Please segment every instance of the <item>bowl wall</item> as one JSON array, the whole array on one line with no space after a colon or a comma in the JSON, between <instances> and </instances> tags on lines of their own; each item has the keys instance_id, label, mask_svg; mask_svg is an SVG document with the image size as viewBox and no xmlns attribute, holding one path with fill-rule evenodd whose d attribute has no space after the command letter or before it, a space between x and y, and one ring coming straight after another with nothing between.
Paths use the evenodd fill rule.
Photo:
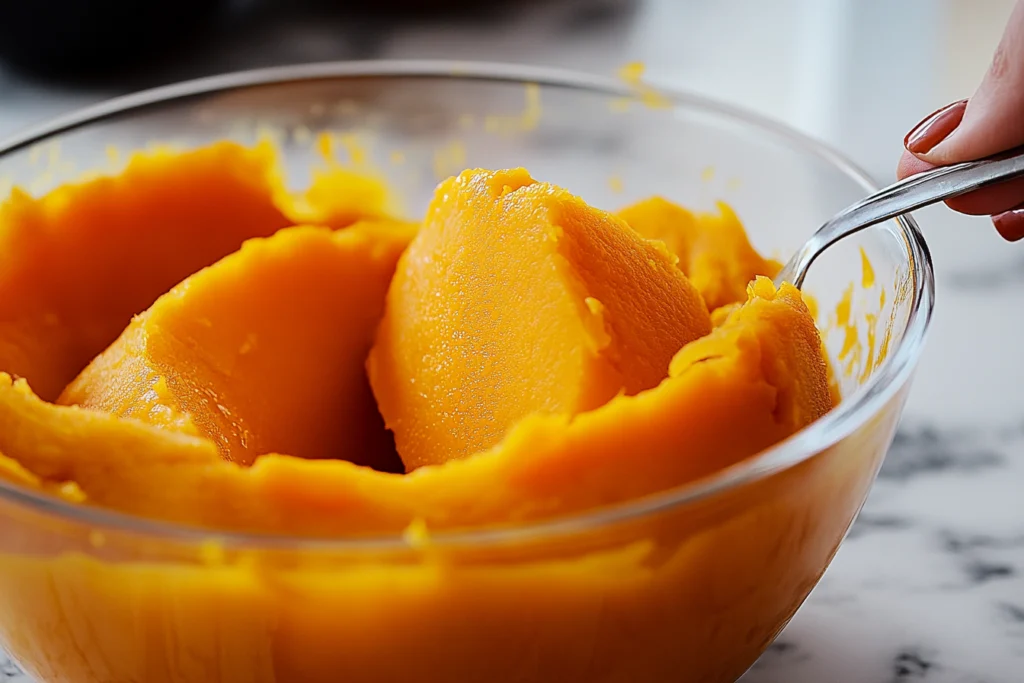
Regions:
<instances>
[{"instance_id":1,"label":"bowl wall","mask_svg":"<svg viewBox=\"0 0 1024 683\"><path fill-rule=\"evenodd\" d=\"M790 618L825 570L869 489L896 427L930 302L930 263L922 263L913 225L893 221L838 244L814 267L807 282L845 400L827 429L796 436L747 474L689 496L670 492L583 520L472 539L353 545L223 541L73 517L7 490L0 499L0 641L31 675L44 682L425 681L641 682L733 681L752 663ZM656 193L697 209L715 210L715 200L726 200L743 220L756 248L784 258L822 221L867 192L867 182L830 153L781 128L697 99L674 100L540 74L515 81L508 72L468 68L462 75L347 72L342 64L307 80L216 89L111 114L0 155L0 198L14 184L38 195L86 171L115 172L131 151L159 142L190 148L228 137L248 144L269 136L283 149L291 185L302 188L325 145L342 161L387 176L409 216L420 216L438 180L464 168L524 166L537 178L557 183L609 211Z\"/></svg>"}]
</instances>

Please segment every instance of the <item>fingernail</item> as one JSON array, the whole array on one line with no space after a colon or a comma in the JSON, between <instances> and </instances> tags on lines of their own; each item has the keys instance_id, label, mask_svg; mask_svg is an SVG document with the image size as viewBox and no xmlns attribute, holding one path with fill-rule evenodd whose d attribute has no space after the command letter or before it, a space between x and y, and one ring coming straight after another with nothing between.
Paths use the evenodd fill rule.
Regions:
<instances>
[{"instance_id":1,"label":"fingernail","mask_svg":"<svg viewBox=\"0 0 1024 683\"><path fill-rule=\"evenodd\" d=\"M1024 238L1024 206L1023 206L999 214L992 217L992 221L996 229L1003 238L1011 242L1015 242Z\"/></svg>"},{"instance_id":2,"label":"fingernail","mask_svg":"<svg viewBox=\"0 0 1024 683\"><path fill-rule=\"evenodd\" d=\"M948 105L929 115L914 127L907 135L904 141L906 149L914 154L924 154L930 151L952 133L962 121L967 104L966 99Z\"/></svg>"}]
</instances>

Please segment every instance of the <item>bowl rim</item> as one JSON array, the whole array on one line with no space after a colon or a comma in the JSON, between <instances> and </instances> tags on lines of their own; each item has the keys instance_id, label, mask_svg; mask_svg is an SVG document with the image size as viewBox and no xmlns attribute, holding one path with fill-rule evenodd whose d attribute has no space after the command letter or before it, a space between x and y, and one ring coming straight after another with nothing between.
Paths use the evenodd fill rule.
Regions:
<instances>
[{"instance_id":1,"label":"bowl rim","mask_svg":"<svg viewBox=\"0 0 1024 683\"><path fill-rule=\"evenodd\" d=\"M823 417L766 450L701 479L632 500L532 523L430 533L430 547L487 546L549 540L662 513L759 480L808 460L859 429L887 403L911 377L928 330L934 304L934 275L930 253L915 219L906 214L895 219L907 250L912 298L904 336L869 380ZM302 82L371 78L421 78L527 84L620 97L637 96L636 86L615 78L557 68L502 63L452 60L383 60L325 62L247 70L179 82L103 101L56 118L0 142L0 158L44 141L56 135L133 112L221 92ZM41 514L111 532L159 538L168 542L203 544L213 539L226 550L353 551L407 550L419 544L400 533L353 537L316 537L220 530L148 518L71 502L0 479L0 500L19 505ZM836 149L769 117L679 88L648 84L674 111L680 108L709 114L770 134L784 143L829 164L869 193L879 188L870 176Z\"/></svg>"}]
</instances>

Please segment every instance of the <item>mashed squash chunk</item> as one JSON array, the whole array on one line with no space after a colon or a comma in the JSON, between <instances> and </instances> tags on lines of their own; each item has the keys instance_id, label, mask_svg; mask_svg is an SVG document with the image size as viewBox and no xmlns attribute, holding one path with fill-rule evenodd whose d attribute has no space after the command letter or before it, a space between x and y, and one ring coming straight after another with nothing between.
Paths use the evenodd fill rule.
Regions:
<instances>
[{"instance_id":1,"label":"mashed squash chunk","mask_svg":"<svg viewBox=\"0 0 1024 683\"><path fill-rule=\"evenodd\" d=\"M521 170L468 170L440 184L420 226L382 214L386 189L346 171L319 173L314 189L293 196L283 189L272 149L222 143L189 152L158 151L135 156L121 174L59 189L37 200L16 192L0 209L4 269L0 274L0 452L9 479L87 504L208 528L314 536L398 532L415 523L434 529L464 529L544 519L622 502L704 477L777 443L830 410L832 401L820 339L799 291L768 281L776 266L754 252L734 214L696 215L657 197L609 214ZM300 215L321 225L289 226Z\"/></svg>"},{"instance_id":2,"label":"mashed squash chunk","mask_svg":"<svg viewBox=\"0 0 1024 683\"><path fill-rule=\"evenodd\" d=\"M892 423L853 438L844 448L751 483L637 514L656 494L713 476L793 435L834 407L821 340L801 292L769 280L779 266L756 253L730 209L702 215L655 197L610 214L521 170L468 170L441 183L425 215L404 221L380 179L329 163L301 193L287 190L274 147L220 143L189 151L160 150L136 154L120 173L64 186L38 199L18 190L0 205L0 482L11 496L0 496L0 642L40 683L253 683L383 683L656 683L735 680L764 649L813 586L864 496ZM633 503L632 513L604 523L609 507Z\"/></svg>"},{"instance_id":3,"label":"mashed squash chunk","mask_svg":"<svg viewBox=\"0 0 1024 683\"><path fill-rule=\"evenodd\" d=\"M495 445L523 417L538 412L573 415L601 406L618 393L630 395L652 388L667 376L669 361L680 348L711 331L710 317L699 294L662 245L645 240L619 219L591 207L559 188L534 181L523 169L497 172L468 171L440 185L422 228L401 261L388 296L387 310L367 366L380 409L408 468L464 458Z\"/></svg>"}]
</instances>

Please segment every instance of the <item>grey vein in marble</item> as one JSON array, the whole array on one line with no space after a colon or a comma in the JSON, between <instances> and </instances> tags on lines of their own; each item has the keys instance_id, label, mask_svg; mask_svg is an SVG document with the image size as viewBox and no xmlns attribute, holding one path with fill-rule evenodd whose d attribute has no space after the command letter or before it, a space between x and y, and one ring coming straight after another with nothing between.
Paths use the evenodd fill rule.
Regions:
<instances>
[{"instance_id":1,"label":"grey vein in marble","mask_svg":"<svg viewBox=\"0 0 1024 683\"><path fill-rule=\"evenodd\" d=\"M1024 539L1024 498L1019 494L1024 475L1024 434L1017 423L987 427L943 427L911 419L900 431L867 504L825 577L778 641L745 676L742 683L889 683L895 681L927 681L931 683L1018 683L1024 679Z\"/></svg>"}]
</instances>

